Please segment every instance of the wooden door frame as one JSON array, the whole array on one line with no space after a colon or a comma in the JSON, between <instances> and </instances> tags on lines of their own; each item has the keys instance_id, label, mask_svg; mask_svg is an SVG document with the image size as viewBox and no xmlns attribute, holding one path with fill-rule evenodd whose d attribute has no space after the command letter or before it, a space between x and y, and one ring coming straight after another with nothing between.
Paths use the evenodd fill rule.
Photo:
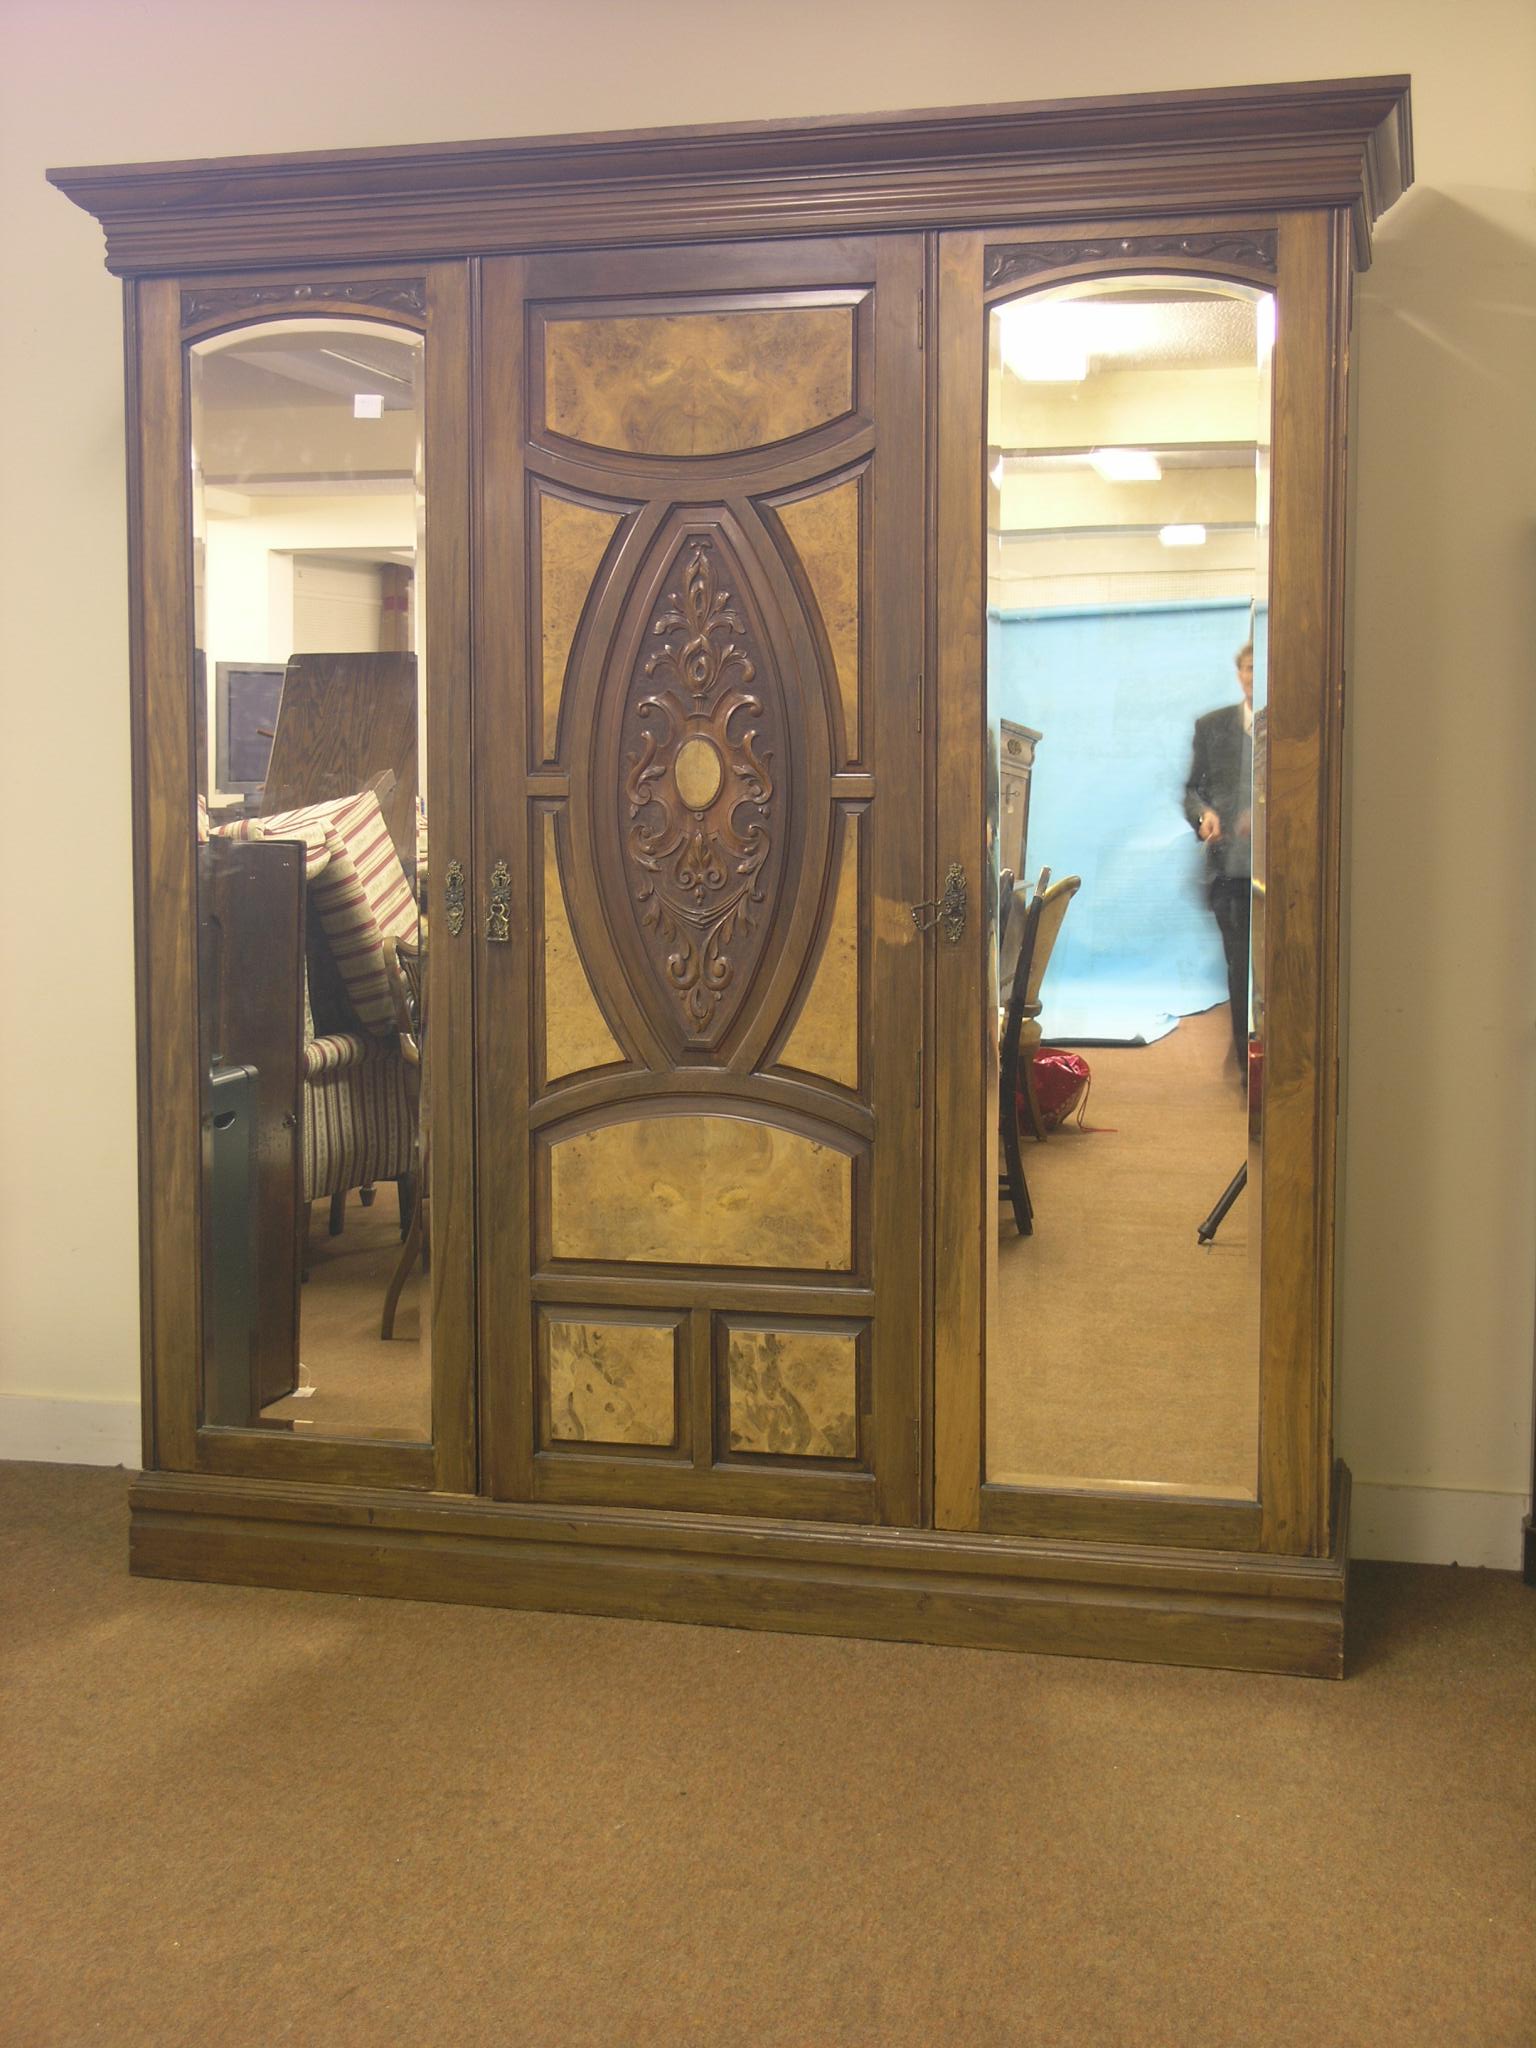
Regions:
<instances>
[{"instance_id":1,"label":"wooden door frame","mask_svg":"<svg viewBox=\"0 0 1536 2048\"><path fill-rule=\"evenodd\" d=\"M425 572L432 669L428 773L437 880L457 847L468 861L468 273L464 263L336 266L325 281L275 266L257 276L143 279L126 287L129 452L130 654L137 913L140 1187L145 1466L234 1477L468 1491L475 1483L472 1243L466 1222L472 1178L467 1101L472 1082L467 1049L470 949L456 949L442 919L431 953L435 1091L441 1104L434 1134L435 1216L432 1280L432 1443L307 1435L201 1425L202 1238L198 1194L201 1160L196 910L192 559L187 361L190 342L265 319L331 315L411 328L424 335L425 433L429 466Z\"/></svg>"},{"instance_id":2,"label":"wooden door frame","mask_svg":"<svg viewBox=\"0 0 1536 2048\"><path fill-rule=\"evenodd\" d=\"M1323 1556L1330 1549L1334 1156L1337 1083L1344 437L1350 283L1348 212L1333 209L1178 219L956 232L939 237L940 388L937 433L938 698L948 719L981 733L985 716L985 315L989 250L1018 248L1017 276L1033 285L1159 267L1265 285L1276 292L1271 533L1267 969L1257 1503L1181 1497L991 1486L984 1480L985 1264L993 1214L976 1148L986 1135L986 1065L975 1021L986 1013L984 933L939 967L936 992L935 1522L940 1528ZM936 868L954 861L979 874L985 809L981 746L943 745L940 738Z\"/></svg>"},{"instance_id":3,"label":"wooden door frame","mask_svg":"<svg viewBox=\"0 0 1536 2048\"><path fill-rule=\"evenodd\" d=\"M485 1490L495 1499L913 1525L921 1513L921 1213L903 1204L894 1173L873 1174L863 1283L660 1269L602 1272L533 1271L537 1129L555 1100L593 1085L562 1082L537 1105L529 1089L537 991L530 940L543 926L525 812L566 789L566 776L529 752L537 669L530 633L529 477L618 506L626 491L574 444L547 447L524 415L531 308L589 300L667 309L676 299L748 306L768 292L778 304L855 286L874 295L859 371L876 389L855 391L855 409L875 407L857 438L870 473L868 515L873 541L862 665L865 748L832 776L832 796L875 794L874 842L860 856L880 871L860 1031L869 1033L882 1146L911 1162L914 1196L921 1198L921 1130L916 1071L896 1026L902 977L920 983L916 930L887 906L922 894L921 780L917 752L923 641L923 381L919 352L924 244L916 235L496 258L482 265L476 350L482 373L485 468L479 530L477 859L481 876L506 861L513 944L487 950L479 974L481 1450ZM712 1309L759 1317L799 1307L822 1315L882 1319L886 1351L908 1344L910 1370L887 1370L874 1389L869 1472L698 1460L714 1429ZM683 1422L689 1457L577 1445L537 1449L535 1331L539 1313L560 1301L600 1306L606 1296L687 1312L682 1342L694 1396ZM819 471L843 464L831 428L739 460L742 481L707 483L704 495L795 491ZM828 1112L820 1092L775 1069L767 1083L786 1115ZM654 516L645 509L611 543L625 560L649 548ZM596 885L578 872L572 894L588 921L606 914ZM698 1070L699 1104L730 1088L731 1075ZM918 822L904 834L894 814L904 778ZM874 1130L871 1110L848 1104L849 1130ZM883 811L874 760L898 786ZM880 459L880 444L912 452L912 464ZM711 458L723 474L737 458Z\"/></svg>"}]
</instances>

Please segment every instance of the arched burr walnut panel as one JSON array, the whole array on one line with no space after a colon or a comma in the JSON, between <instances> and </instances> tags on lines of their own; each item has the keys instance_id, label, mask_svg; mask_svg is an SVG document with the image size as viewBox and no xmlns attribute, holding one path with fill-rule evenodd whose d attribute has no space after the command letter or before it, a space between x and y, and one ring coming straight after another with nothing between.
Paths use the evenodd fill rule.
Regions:
<instances>
[{"instance_id":1,"label":"arched burr walnut panel","mask_svg":"<svg viewBox=\"0 0 1536 2048\"><path fill-rule=\"evenodd\" d=\"M538 320L543 373L542 425L548 433L601 450L673 458L736 454L778 443L844 418L853 409L856 388L854 316L848 304L702 308L695 303L688 311L545 311Z\"/></svg>"}]
</instances>

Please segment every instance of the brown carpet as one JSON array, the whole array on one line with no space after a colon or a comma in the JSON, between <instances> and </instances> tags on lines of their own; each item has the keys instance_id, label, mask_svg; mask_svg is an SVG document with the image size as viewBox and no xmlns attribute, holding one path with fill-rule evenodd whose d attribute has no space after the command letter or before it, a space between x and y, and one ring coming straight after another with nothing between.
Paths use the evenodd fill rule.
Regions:
<instances>
[{"instance_id":1,"label":"brown carpet","mask_svg":"<svg viewBox=\"0 0 1536 2048\"><path fill-rule=\"evenodd\" d=\"M1000 1204L995 1311L988 1345L987 1462L989 1477L1006 1482L1147 1483L1211 1495L1253 1499L1258 1455L1257 1285L1249 1258L1255 1243L1252 1191L1241 1195L1209 1249L1199 1246L1195 1231L1246 1156L1247 1114L1230 1061L1230 1015L1224 1007L1184 1019L1168 1037L1142 1048L1090 1048L1085 1053L1093 1075L1083 1129L1070 1122L1041 1145L1025 1139L1024 1164L1035 1212L1034 1235L1020 1239L1006 1198Z\"/></svg>"},{"instance_id":2,"label":"brown carpet","mask_svg":"<svg viewBox=\"0 0 1536 2048\"><path fill-rule=\"evenodd\" d=\"M310 1274L300 1294L301 1394L269 1405L263 1415L290 1424L297 1433L336 1437L378 1437L408 1441L431 1440L430 1349L422 1340L422 1307L427 1287L419 1262L403 1289L392 1339L386 1343L380 1334L384 1297L401 1252L397 1187L388 1181L379 1185L373 1204L365 1209L355 1192L347 1200L343 1232L333 1239L327 1229L328 1203L316 1203L310 1229Z\"/></svg>"},{"instance_id":3,"label":"brown carpet","mask_svg":"<svg viewBox=\"0 0 1536 2048\"><path fill-rule=\"evenodd\" d=\"M1361 1565L1353 1589L1352 1677L1341 1684L129 1580L121 1472L3 1465L6 1905L0 1920L0 2033L9 2048L265 2047L271 2043L547 2048L1398 2048L1527 2048L1536 2036L1536 1594L1504 1574Z\"/></svg>"}]
</instances>

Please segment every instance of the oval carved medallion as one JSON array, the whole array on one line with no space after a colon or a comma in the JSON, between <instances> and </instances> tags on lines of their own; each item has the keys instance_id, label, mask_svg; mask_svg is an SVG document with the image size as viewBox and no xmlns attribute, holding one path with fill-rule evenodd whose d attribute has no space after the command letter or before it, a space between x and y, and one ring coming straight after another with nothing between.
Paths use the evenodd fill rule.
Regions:
<instances>
[{"instance_id":1,"label":"oval carved medallion","mask_svg":"<svg viewBox=\"0 0 1536 2048\"><path fill-rule=\"evenodd\" d=\"M661 586L667 593L648 622L647 642L663 641L640 660L628 686L622 722L621 835L627 882L647 958L689 1045L712 1047L730 1026L765 946L782 871L783 770L787 757L783 695L772 661L743 600L744 579L719 533L684 535Z\"/></svg>"}]
</instances>

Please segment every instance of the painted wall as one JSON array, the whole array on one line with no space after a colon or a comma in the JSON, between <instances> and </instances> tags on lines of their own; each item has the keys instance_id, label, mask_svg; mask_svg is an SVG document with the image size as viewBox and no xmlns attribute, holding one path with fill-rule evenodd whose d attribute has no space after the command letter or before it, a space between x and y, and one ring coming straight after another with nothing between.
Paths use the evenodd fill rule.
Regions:
<instances>
[{"instance_id":1,"label":"painted wall","mask_svg":"<svg viewBox=\"0 0 1536 2048\"><path fill-rule=\"evenodd\" d=\"M1047 97L1411 70L1419 184L1380 229L1376 264L1358 291L1357 531L1352 682L1351 1010L1339 1441L1357 1476L1357 1532L1367 1553L1512 1563L1528 1465L1536 1224L1530 781L1536 635L1536 439L1530 374L1536 275L1530 144L1536 17L1527 0L1297 0L1281 14L1213 0L1103 0L1093 16L1009 0L774 0L653 0L642 8L617 0L436 0L426 64L421 0L268 0L216 9L188 0L9 0L0 34L0 208L10 289L0 340L9 440L4 467L4 809L12 864L2 906L8 998L0 1007L1 1382L10 1444L14 1453L132 1456L137 1337L125 573L118 286L101 267L99 230L42 182L44 166Z\"/></svg>"}]
</instances>

